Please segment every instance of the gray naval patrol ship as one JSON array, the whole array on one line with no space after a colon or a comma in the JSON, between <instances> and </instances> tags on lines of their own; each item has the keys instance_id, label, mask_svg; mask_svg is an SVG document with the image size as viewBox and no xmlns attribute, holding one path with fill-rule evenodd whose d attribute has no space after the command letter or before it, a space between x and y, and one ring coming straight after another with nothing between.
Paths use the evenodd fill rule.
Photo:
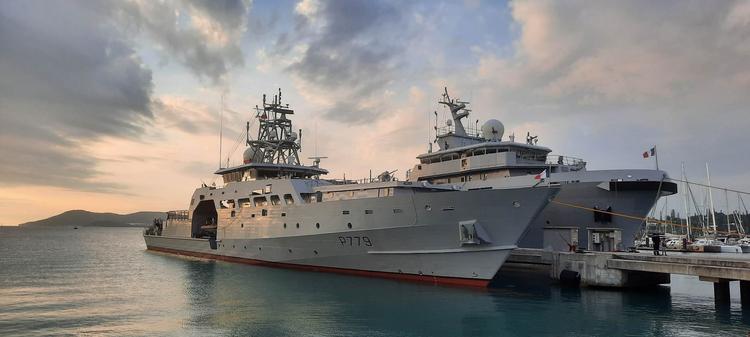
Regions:
<instances>
[{"instance_id":1,"label":"gray naval patrol ship","mask_svg":"<svg viewBox=\"0 0 750 337\"><path fill-rule=\"evenodd\" d=\"M533 222L519 243L521 248L553 248L544 244L545 228L551 229L552 241L563 239L568 245L594 250L623 250L634 245L634 240L644 225L643 220L660 197L677 193L677 185L669 180L665 171L644 169L586 170L586 161L576 158L552 154L549 148L537 145L537 137L527 134L526 143L516 143L513 135L503 140L504 127L501 122L491 119L482 125L480 130L464 127L462 120L470 115L469 102L451 99L446 88L442 99L439 103L446 106L452 116L443 127L438 127L436 111L435 140L440 149L434 152L430 143L429 152L418 156L419 163L407 172L407 181L437 184L458 184L467 190L491 188L500 184L508 184L506 180L518 176L533 174L540 180L559 186L561 190ZM574 234L567 235L563 238L556 230L577 229Z\"/></svg>"},{"instance_id":2,"label":"gray naval patrol ship","mask_svg":"<svg viewBox=\"0 0 750 337\"><path fill-rule=\"evenodd\" d=\"M532 220L559 190L554 187L540 185L531 177L521 177L512 183L492 188L468 191L451 184L434 185L428 182L396 181L387 173L363 183L320 179L328 171L319 167L320 157L310 166L301 165L298 152L301 148L301 133L295 133L290 118L294 113L288 105L281 105L281 90L269 104L264 95L262 108L255 107L259 127L257 139L251 140L248 134L242 165L220 169L215 172L223 177L224 187L202 186L193 192L188 210L168 212L166 221L158 221L143 233L148 250L265 265L459 285L486 286L502 265Z\"/></svg>"}]
</instances>

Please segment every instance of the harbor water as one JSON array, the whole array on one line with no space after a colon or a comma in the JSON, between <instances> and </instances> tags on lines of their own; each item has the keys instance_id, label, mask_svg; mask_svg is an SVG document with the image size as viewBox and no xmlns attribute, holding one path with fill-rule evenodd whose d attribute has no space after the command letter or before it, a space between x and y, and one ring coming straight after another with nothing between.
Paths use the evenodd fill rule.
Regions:
<instances>
[{"instance_id":1,"label":"harbor water","mask_svg":"<svg viewBox=\"0 0 750 337\"><path fill-rule=\"evenodd\" d=\"M0 226L0 336L74 335L149 336L746 336L750 330L750 309L741 309L738 290L734 284L731 305L718 307L714 304L711 284L689 277L673 276L671 285L645 290L617 290L565 288L553 285L543 276L511 271L503 272L492 289L482 290L446 287L379 279L280 269L182 257L146 251L140 228L23 229Z\"/></svg>"}]
</instances>

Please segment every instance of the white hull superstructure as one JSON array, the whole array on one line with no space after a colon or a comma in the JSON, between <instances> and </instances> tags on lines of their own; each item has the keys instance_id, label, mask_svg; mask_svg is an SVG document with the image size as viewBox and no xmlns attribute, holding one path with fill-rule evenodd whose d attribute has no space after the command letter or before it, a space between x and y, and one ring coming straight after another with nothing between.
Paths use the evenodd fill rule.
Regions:
<instances>
[{"instance_id":1,"label":"white hull superstructure","mask_svg":"<svg viewBox=\"0 0 750 337\"><path fill-rule=\"evenodd\" d=\"M644 224L643 220L660 197L676 193L677 185L669 181L665 171L636 169L624 170L587 170L584 160L564 156L550 155L551 149L537 145L537 137L528 135L526 143L516 143L513 135L507 140L503 139L504 126L498 120L490 120L482 126L481 132L463 126L461 119L470 115L465 102L451 99L446 92L441 102L450 109L452 117L446 127L435 127L439 149L417 156L420 162L409 171L407 181L424 181L436 184L457 184L466 189L493 188L499 185L508 185L507 180L520 176L538 175L539 181L559 186L560 191L557 195L532 222L528 231L518 244L522 248L544 248L543 235L544 228L577 228L579 233L577 247L589 247L588 236L590 230L611 229L619 231L622 243L612 249L621 250L634 245L634 240ZM608 212L606 216L596 210ZM626 215L620 217L609 213Z\"/></svg>"},{"instance_id":2,"label":"white hull superstructure","mask_svg":"<svg viewBox=\"0 0 750 337\"><path fill-rule=\"evenodd\" d=\"M187 211L170 212L166 221L147 231L144 236L148 249L172 253L286 267L369 275L453 284L484 286L492 279L533 219L557 192L557 188L546 186L531 187L535 182L533 178L519 178L516 185L469 191L453 185L433 185L426 182L399 182L386 177L362 184L318 179L327 172L319 167L299 165L296 150L300 148L286 115L293 113L275 99L273 104L264 104L258 140L248 141L249 147L244 156L245 164L216 171L224 177L224 187L203 186L194 191Z\"/></svg>"}]
</instances>

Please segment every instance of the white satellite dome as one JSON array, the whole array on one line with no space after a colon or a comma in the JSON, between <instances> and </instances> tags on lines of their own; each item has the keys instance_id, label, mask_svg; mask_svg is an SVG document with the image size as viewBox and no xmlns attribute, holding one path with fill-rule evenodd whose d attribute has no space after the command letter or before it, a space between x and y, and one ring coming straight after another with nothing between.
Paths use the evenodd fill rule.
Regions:
<instances>
[{"instance_id":1,"label":"white satellite dome","mask_svg":"<svg viewBox=\"0 0 750 337\"><path fill-rule=\"evenodd\" d=\"M504 125L499 121L495 119L490 119L483 124L481 128L483 138L484 138L490 141L500 141L504 133Z\"/></svg>"},{"instance_id":2,"label":"white satellite dome","mask_svg":"<svg viewBox=\"0 0 750 337\"><path fill-rule=\"evenodd\" d=\"M243 163L246 164L253 162L262 162L263 155L263 151L253 146L249 146L243 153Z\"/></svg>"}]
</instances>

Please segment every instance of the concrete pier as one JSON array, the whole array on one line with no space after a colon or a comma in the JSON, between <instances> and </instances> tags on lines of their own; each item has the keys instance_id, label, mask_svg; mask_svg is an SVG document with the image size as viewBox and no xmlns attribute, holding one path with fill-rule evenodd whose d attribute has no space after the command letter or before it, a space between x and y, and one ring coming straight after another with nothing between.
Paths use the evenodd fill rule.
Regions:
<instances>
[{"instance_id":1,"label":"concrete pier","mask_svg":"<svg viewBox=\"0 0 750 337\"><path fill-rule=\"evenodd\" d=\"M729 282L740 281L741 301L746 308L750 308L750 260L725 258L697 253L666 256L656 256L644 253L606 252L586 252L582 253L545 251L537 249L516 249L506 262L512 265L544 266L549 267L550 277L561 282L574 282L581 286L610 287L642 287L670 283L670 274L676 274L698 276L701 281L713 282L715 299L717 304L730 302Z\"/></svg>"}]
</instances>

